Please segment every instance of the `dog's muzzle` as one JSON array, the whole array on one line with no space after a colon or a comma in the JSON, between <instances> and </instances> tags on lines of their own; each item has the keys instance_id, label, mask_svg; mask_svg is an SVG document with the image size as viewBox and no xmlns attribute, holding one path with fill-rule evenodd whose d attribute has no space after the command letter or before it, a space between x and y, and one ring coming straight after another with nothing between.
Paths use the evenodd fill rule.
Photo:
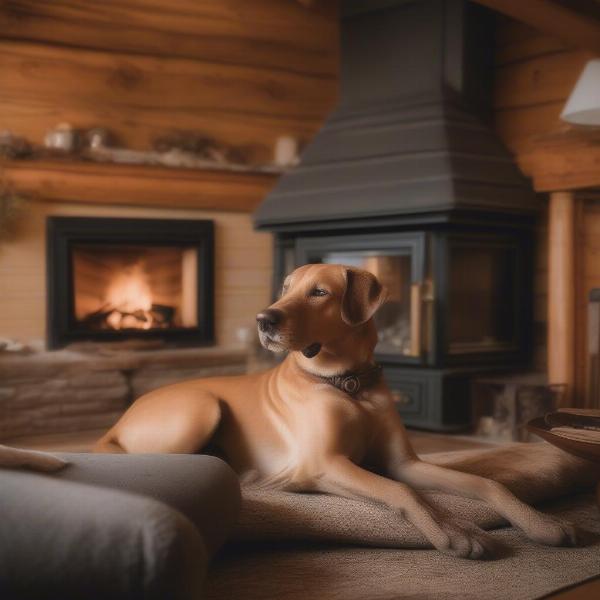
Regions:
<instances>
[{"instance_id":1,"label":"dog's muzzle","mask_svg":"<svg viewBox=\"0 0 600 600\"><path fill-rule=\"evenodd\" d=\"M282 322L283 313L277 309L273 309L269 308L256 315L256 319L259 331L265 333L274 333L276 328Z\"/></svg>"}]
</instances>

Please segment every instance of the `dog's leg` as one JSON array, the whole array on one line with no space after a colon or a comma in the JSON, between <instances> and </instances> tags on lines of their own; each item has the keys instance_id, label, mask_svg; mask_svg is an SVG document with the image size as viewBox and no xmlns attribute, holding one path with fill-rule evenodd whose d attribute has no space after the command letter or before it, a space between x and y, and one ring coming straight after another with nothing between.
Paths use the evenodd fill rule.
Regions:
<instances>
[{"instance_id":1,"label":"dog's leg","mask_svg":"<svg viewBox=\"0 0 600 600\"><path fill-rule=\"evenodd\" d=\"M19 449L0 445L0 468L24 468L42 472L51 472L59 470L66 466L67 462L62 459L51 454L36 451Z\"/></svg>"},{"instance_id":2,"label":"dog's leg","mask_svg":"<svg viewBox=\"0 0 600 600\"><path fill-rule=\"evenodd\" d=\"M117 423L95 445L92 451L104 453L172 453L191 454L200 451L210 440L221 420L221 406L218 398L207 392L181 390L181 385L171 386L171 393L160 398L158 402L154 403L152 397L153 392L135 402Z\"/></svg>"},{"instance_id":3,"label":"dog's leg","mask_svg":"<svg viewBox=\"0 0 600 600\"><path fill-rule=\"evenodd\" d=\"M486 478L449 469L417 460L408 460L395 467L392 474L397 480L420 489L431 489L485 501L512 524L523 530L529 538L539 543L555 546L576 545L575 529L571 525L557 521L553 518L538 511L520 500L502 484Z\"/></svg>"},{"instance_id":4,"label":"dog's leg","mask_svg":"<svg viewBox=\"0 0 600 600\"><path fill-rule=\"evenodd\" d=\"M492 553L493 544L485 533L474 526L466 528L457 525L446 517L436 512L413 490L408 486L363 469L344 456L338 455L327 459L321 471L321 476L315 480L315 490L348 497L368 499L382 503L401 514L420 530L435 548L443 552L465 558L483 558Z\"/></svg>"},{"instance_id":5,"label":"dog's leg","mask_svg":"<svg viewBox=\"0 0 600 600\"><path fill-rule=\"evenodd\" d=\"M117 441L111 438L109 434L106 434L94 444L92 452L99 453L111 453L116 454L121 453L125 453L125 450L119 445Z\"/></svg>"}]
</instances>

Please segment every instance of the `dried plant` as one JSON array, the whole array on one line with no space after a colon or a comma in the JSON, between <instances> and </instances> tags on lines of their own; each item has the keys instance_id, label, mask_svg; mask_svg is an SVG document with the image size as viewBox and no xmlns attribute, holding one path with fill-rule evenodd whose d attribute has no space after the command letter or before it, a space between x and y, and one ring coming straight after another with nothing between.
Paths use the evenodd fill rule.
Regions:
<instances>
[{"instance_id":1,"label":"dried plant","mask_svg":"<svg viewBox=\"0 0 600 600\"><path fill-rule=\"evenodd\" d=\"M9 237L14 230L15 225L24 212L27 204L27 198L22 194L16 192L11 184L4 179L0 174L0 240Z\"/></svg>"}]
</instances>

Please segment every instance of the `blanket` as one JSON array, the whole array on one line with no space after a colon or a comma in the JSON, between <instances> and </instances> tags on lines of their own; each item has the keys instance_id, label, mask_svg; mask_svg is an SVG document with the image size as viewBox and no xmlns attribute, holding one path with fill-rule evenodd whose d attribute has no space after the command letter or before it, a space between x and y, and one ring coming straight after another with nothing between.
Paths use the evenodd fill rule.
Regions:
<instances>
[{"instance_id":1,"label":"blanket","mask_svg":"<svg viewBox=\"0 0 600 600\"><path fill-rule=\"evenodd\" d=\"M533 600L600 576L600 514L593 495L578 492L589 489L600 475L597 466L543 443L515 445L483 451L475 450L423 456L423 460L491 478L506 485L520 498L557 517L573 522L580 531L580 546L573 548L557 548L542 546L528 540L483 503L440 493L424 493L428 501L486 529L498 529L491 533L499 551L494 560L474 561L452 557L433 550L416 528L386 507L368 502L318 494L302 494L244 489L242 511L236 536L211 565L205 594L208 600L226 600L237 597L253 600L304 600L309 597L324 600L396 600L402 599L469 600ZM598 597L599 587L587 589L578 597Z\"/></svg>"},{"instance_id":2,"label":"blanket","mask_svg":"<svg viewBox=\"0 0 600 600\"><path fill-rule=\"evenodd\" d=\"M429 543L413 525L385 506L370 502L322 494L311 494L258 490L248 487L243 490L242 510L235 536L240 541L309 540L394 548L414 548L431 547ZM515 444L487 450L473 450L425 455L424 460L458 470L491 478L505 485L522 500L533 505L590 489L600 477L600 466L568 454L545 442L533 444ZM505 520L483 502L436 492L423 492L423 496L434 506L473 522L483 529L493 529L506 525Z\"/></svg>"}]
</instances>

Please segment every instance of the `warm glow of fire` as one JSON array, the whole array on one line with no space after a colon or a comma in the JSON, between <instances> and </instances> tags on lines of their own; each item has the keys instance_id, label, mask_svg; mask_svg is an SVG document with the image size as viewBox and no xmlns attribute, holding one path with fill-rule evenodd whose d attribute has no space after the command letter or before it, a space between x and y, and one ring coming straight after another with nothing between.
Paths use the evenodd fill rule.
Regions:
<instances>
[{"instance_id":1,"label":"warm glow of fire","mask_svg":"<svg viewBox=\"0 0 600 600\"><path fill-rule=\"evenodd\" d=\"M153 325L153 317L151 313L152 305L152 294L143 269L140 265L134 265L118 273L112 280L106 292L105 303L114 309L106 319L109 326L114 329L134 328L143 329L150 329Z\"/></svg>"}]
</instances>

